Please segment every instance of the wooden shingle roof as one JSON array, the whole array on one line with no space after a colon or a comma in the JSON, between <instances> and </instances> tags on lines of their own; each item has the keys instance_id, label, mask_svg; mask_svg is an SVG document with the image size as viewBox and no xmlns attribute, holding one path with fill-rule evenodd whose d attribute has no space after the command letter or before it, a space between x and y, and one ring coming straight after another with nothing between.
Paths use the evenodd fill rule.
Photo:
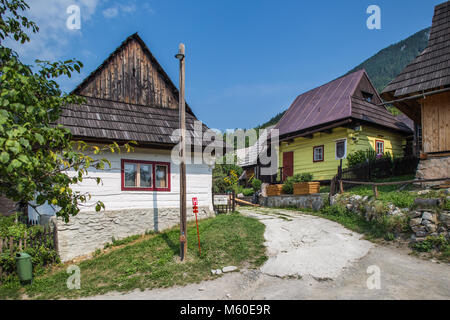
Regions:
<instances>
[{"instance_id":1,"label":"wooden shingle roof","mask_svg":"<svg viewBox=\"0 0 450 320\"><path fill-rule=\"evenodd\" d=\"M392 81L388 85L383 91L382 96L387 99L397 98L430 90L448 86L450 85L450 0L435 7L435 9L428 47Z\"/></svg>"},{"instance_id":2,"label":"wooden shingle roof","mask_svg":"<svg viewBox=\"0 0 450 320\"><path fill-rule=\"evenodd\" d=\"M131 104L94 98L87 98L85 103L81 105L68 105L63 108L62 116L58 119L58 123L69 129L75 138L86 140L126 142L131 141L137 141L139 145L164 146L169 147L178 144L178 138L173 139L172 134L179 126L179 113L178 109L141 105ZM192 137L194 133L194 122L196 119L192 114L186 113L186 129ZM208 130L204 124L201 131Z\"/></svg>"},{"instance_id":3,"label":"wooden shingle roof","mask_svg":"<svg viewBox=\"0 0 450 320\"><path fill-rule=\"evenodd\" d=\"M408 124L404 122L399 118L394 116L383 107L381 106L375 105L364 100L356 97L352 97L352 118L376 125L381 126L388 128L405 132L412 132L412 131Z\"/></svg>"},{"instance_id":4,"label":"wooden shingle roof","mask_svg":"<svg viewBox=\"0 0 450 320\"><path fill-rule=\"evenodd\" d=\"M86 99L85 104L64 106L62 114L57 122L70 130L74 138L83 140L109 143L113 141L120 143L135 141L141 146L164 148L170 148L178 143L179 136L171 136L179 127L178 90L141 38L135 33L129 37L109 55L107 59L74 89L73 93ZM186 104L186 120L187 138L191 137L196 140L191 142L198 145L201 135L194 136L194 121L197 120L191 109ZM202 133L209 128L202 124ZM202 141L202 145L209 144Z\"/></svg>"}]
</instances>

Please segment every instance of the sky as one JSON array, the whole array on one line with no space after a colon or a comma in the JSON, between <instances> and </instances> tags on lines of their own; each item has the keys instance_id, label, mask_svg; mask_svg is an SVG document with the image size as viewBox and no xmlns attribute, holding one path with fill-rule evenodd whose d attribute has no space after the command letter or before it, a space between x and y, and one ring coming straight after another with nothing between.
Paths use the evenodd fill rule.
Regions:
<instances>
[{"instance_id":1,"label":"sky","mask_svg":"<svg viewBox=\"0 0 450 320\"><path fill-rule=\"evenodd\" d=\"M40 27L40 33L32 36L31 43L13 47L26 63L32 64L35 59L46 60L63 60L74 58L82 61L84 65L81 74L60 81L62 88L69 92L102 63L129 35L138 32L172 80L178 87L178 61L174 57L180 42L186 44L186 99L198 118L211 128L223 130L254 127L265 122L278 113L288 108L298 95L341 76L382 49L407 37L431 25L434 7L445 0L342 0L302 1L230 0L226 1L212 0L179 1L171 0L27 0L31 8L28 14ZM366 12L369 5L378 5L381 11L381 29L368 30L366 22L370 15ZM66 8L76 4L80 9L81 24L79 29L68 29L66 23L69 15Z\"/></svg>"}]
</instances>

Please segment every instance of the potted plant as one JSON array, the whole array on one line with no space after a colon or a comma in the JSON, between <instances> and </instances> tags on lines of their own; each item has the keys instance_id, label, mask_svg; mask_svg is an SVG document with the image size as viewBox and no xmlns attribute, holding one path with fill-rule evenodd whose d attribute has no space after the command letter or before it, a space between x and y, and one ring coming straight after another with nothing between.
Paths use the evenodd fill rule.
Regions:
<instances>
[{"instance_id":1,"label":"potted plant","mask_svg":"<svg viewBox=\"0 0 450 320\"><path fill-rule=\"evenodd\" d=\"M296 195L302 195L318 193L320 192L320 182L312 182L313 176L312 174L308 173L304 173L299 175L297 179L296 183L293 184L293 194Z\"/></svg>"}]
</instances>

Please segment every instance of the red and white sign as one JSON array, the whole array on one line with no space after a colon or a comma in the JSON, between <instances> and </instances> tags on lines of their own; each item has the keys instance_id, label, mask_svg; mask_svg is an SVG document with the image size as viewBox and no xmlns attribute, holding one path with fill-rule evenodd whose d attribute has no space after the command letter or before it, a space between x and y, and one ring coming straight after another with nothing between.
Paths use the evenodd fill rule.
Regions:
<instances>
[{"instance_id":1,"label":"red and white sign","mask_svg":"<svg viewBox=\"0 0 450 320\"><path fill-rule=\"evenodd\" d=\"M193 212L195 215L197 228L198 240L199 254L201 255L200 237L199 232L198 222L197 218L198 208L198 199L197 197L193 197L192 200L193 208Z\"/></svg>"},{"instance_id":2,"label":"red and white sign","mask_svg":"<svg viewBox=\"0 0 450 320\"><path fill-rule=\"evenodd\" d=\"M198 213L198 199L197 197L193 197L192 199L193 209L193 213Z\"/></svg>"}]
</instances>

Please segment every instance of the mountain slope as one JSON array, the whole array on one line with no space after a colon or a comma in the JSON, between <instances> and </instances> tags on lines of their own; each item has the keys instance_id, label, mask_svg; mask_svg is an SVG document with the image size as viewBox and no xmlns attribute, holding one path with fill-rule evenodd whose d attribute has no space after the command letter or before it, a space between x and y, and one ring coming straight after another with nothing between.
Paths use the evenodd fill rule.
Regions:
<instances>
[{"instance_id":1,"label":"mountain slope","mask_svg":"<svg viewBox=\"0 0 450 320\"><path fill-rule=\"evenodd\" d=\"M382 50L356 67L347 73L350 73L364 68L367 72L377 90L381 92L387 85L391 81L420 53L427 47L430 32L430 28L425 29L420 31L406 39L390 46Z\"/></svg>"},{"instance_id":2,"label":"mountain slope","mask_svg":"<svg viewBox=\"0 0 450 320\"><path fill-rule=\"evenodd\" d=\"M347 74L358 70L364 68L367 72L375 87L380 92L386 87L388 83L394 79L417 55L425 49L428 43L430 28L426 28L407 38L382 50L348 72ZM265 123L257 127L257 129L264 128L275 124L279 121L286 111L285 109Z\"/></svg>"}]
</instances>

